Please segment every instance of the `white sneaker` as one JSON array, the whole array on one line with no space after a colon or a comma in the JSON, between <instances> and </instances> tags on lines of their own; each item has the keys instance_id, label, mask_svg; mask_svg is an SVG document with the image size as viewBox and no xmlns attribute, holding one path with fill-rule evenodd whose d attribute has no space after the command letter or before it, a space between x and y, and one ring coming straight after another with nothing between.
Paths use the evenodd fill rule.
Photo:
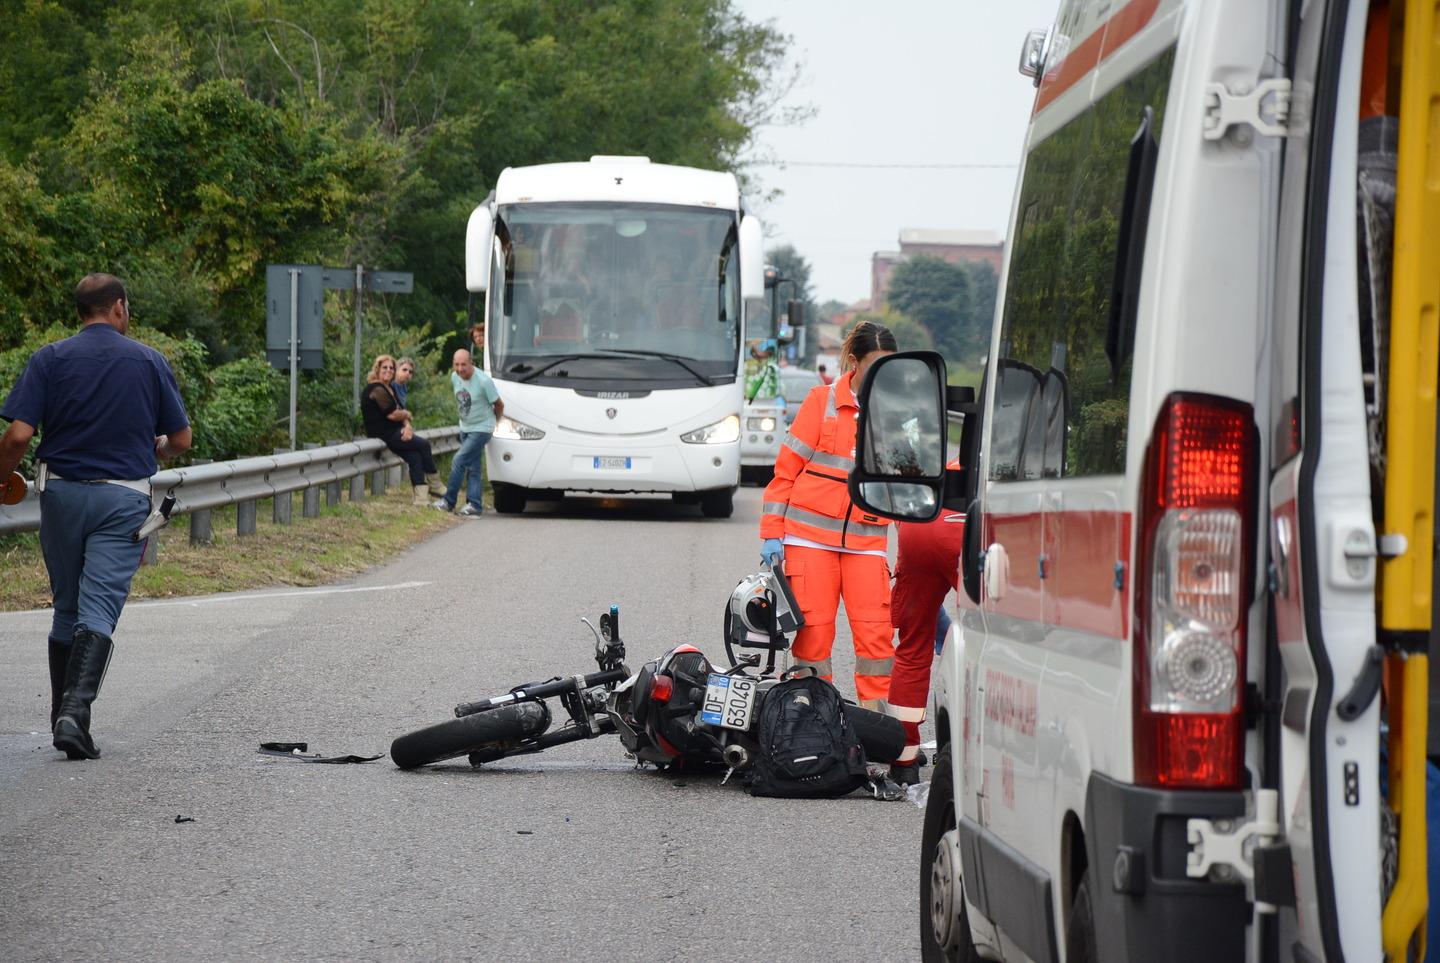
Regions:
<instances>
[{"instance_id":1,"label":"white sneaker","mask_svg":"<svg viewBox=\"0 0 1440 963\"><path fill-rule=\"evenodd\" d=\"M432 507L439 510L447 512L453 511L452 506L447 503L443 498L442 498L435 501Z\"/></svg>"},{"instance_id":2,"label":"white sneaker","mask_svg":"<svg viewBox=\"0 0 1440 963\"><path fill-rule=\"evenodd\" d=\"M472 505L467 503L460 508L457 514L464 517L472 517L476 518L481 517L482 512L475 509Z\"/></svg>"}]
</instances>

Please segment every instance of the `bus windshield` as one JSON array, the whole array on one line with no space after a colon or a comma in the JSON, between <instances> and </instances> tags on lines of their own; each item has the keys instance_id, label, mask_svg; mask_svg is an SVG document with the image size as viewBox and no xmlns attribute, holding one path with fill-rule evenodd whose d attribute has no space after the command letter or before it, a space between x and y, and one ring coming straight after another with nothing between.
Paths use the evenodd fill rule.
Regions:
<instances>
[{"instance_id":1,"label":"bus windshield","mask_svg":"<svg viewBox=\"0 0 1440 963\"><path fill-rule=\"evenodd\" d=\"M638 381L655 388L733 383L738 365L741 317L737 224L734 212L675 206L547 203L508 205L496 212L501 255L495 262L488 328L493 374L503 379L555 384L622 382L634 388Z\"/></svg>"}]
</instances>

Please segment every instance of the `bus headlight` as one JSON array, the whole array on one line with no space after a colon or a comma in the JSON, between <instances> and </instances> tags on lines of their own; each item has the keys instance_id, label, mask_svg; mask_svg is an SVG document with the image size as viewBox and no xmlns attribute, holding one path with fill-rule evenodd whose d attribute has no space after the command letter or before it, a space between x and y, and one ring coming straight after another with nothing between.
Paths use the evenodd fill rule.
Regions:
<instances>
[{"instance_id":1,"label":"bus headlight","mask_svg":"<svg viewBox=\"0 0 1440 963\"><path fill-rule=\"evenodd\" d=\"M736 414L730 414L720 421L680 435L682 441L691 444L724 444L737 442L740 436L740 419Z\"/></svg>"},{"instance_id":2,"label":"bus headlight","mask_svg":"<svg viewBox=\"0 0 1440 963\"><path fill-rule=\"evenodd\" d=\"M544 437L546 433L542 430L507 416L501 416L497 421L492 437L511 440L537 440Z\"/></svg>"},{"instance_id":3,"label":"bus headlight","mask_svg":"<svg viewBox=\"0 0 1440 963\"><path fill-rule=\"evenodd\" d=\"M771 416L764 416L762 417L753 417L747 418L747 430L763 432L774 432L776 424L776 419Z\"/></svg>"}]
</instances>

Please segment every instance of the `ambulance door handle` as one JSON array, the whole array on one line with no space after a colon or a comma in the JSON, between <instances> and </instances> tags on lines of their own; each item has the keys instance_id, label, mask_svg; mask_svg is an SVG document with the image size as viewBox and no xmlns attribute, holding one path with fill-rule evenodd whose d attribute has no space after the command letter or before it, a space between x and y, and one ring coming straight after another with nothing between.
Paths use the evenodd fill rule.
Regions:
<instances>
[{"instance_id":1,"label":"ambulance door handle","mask_svg":"<svg viewBox=\"0 0 1440 963\"><path fill-rule=\"evenodd\" d=\"M1374 700L1381 687L1385 654L1384 648L1379 645L1372 645L1366 652L1365 660L1349 691L1336 706L1337 715L1344 721L1353 721L1361 716Z\"/></svg>"},{"instance_id":2,"label":"ambulance door handle","mask_svg":"<svg viewBox=\"0 0 1440 963\"><path fill-rule=\"evenodd\" d=\"M985 554L983 574L986 597L993 602L1003 599L1009 580L1009 566L1008 555L1003 546L997 542L990 545Z\"/></svg>"},{"instance_id":3,"label":"ambulance door handle","mask_svg":"<svg viewBox=\"0 0 1440 963\"><path fill-rule=\"evenodd\" d=\"M981 550L981 535L983 528L983 520L978 499L971 501L967 507L960 562L961 572L961 583L965 593L974 604L979 605L982 601L981 569L984 557Z\"/></svg>"}]
</instances>

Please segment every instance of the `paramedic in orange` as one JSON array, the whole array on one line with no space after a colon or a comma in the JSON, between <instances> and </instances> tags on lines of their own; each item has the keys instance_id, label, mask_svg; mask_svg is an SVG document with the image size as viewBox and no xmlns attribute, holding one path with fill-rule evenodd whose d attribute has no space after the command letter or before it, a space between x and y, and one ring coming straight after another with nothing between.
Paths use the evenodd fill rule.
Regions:
<instances>
[{"instance_id":1,"label":"paramedic in orange","mask_svg":"<svg viewBox=\"0 0 1440 963\"><path fill-rule=\"evenodd\" d=\"M855 692L861 705L878 710L888 696L893 656L889 573L887 559L889 521L862 511L851 503L846 480L854 462L858 409L855 393L870 365L879 357L896 352L896 340L888 328L863 321L847 335L840 354L842 373L832 384L813 387L798 411L775 463L774 476L764 493L760 530L763 562L782 562L805 620L791 647L796 664L812 667L821 678L832 679L831 656L838 603L843 599L856 650Z\"/></svg>"}]
</instances>

